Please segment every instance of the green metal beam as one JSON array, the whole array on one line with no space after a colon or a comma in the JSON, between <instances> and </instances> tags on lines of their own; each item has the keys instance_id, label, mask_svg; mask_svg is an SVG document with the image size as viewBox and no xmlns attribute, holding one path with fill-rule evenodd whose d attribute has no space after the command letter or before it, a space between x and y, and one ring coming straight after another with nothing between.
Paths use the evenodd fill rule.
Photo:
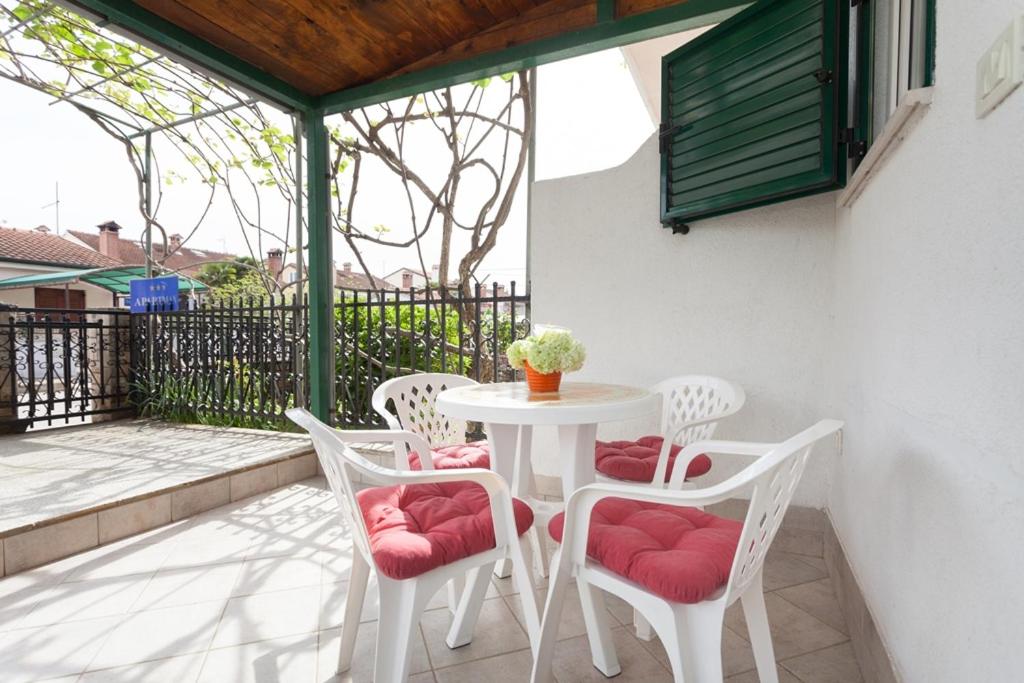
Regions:
<instances>
[{"instance_id":1,"label":"green metal beam","mask_svg":"<svg viewBox=\"0 0 1024 683\"><path fill-rule=\"evenodd\" d=\"M604 21L593 26L554 37L524 44L450 64L430 68L324 95L319 99L319 106L328 115L477 79L539 65L720 22L749 4L751 0L690 0L684 3L632 16Z\"/></svg>"},{"instance_id":2,"label":"green metal beam","mask_svg":"<svg viewBox=\"0 0 1024 683\"><path fill-rule=\"evenodd\" d=\"M172 56L176 55L213 72L232 82L288 109L309 110L315 103L315 98L282 80L221 49L128 0L62 0L62 4L100 17L138 37L153 44L158 50Z\"/></svg>"},{"instance_id":3,"label":"green metal beam","mask_svg":"<svg viewBox=\"0 0 1024 683\"><path fill-rule=\"evenodd\" d=\"M330 422L333 410L334 358L332 234L329 212L330 199L328 141L323 112L313 110L306 113L302 119L306 134L306 165L307 185L309 304L309 391L311 411L321 420Z\"/></svg>"},{"instance_id":4,"label":"green metal beam","mask_svg":"<svg viewBox=\"0 0 1024 683\"><path fill-rule=\"evenodd\" d=\"M596 0L597 6L597 22L602 23L608 21L614 20L615 16L615 0Z\"/></svg>"}]
</instances>

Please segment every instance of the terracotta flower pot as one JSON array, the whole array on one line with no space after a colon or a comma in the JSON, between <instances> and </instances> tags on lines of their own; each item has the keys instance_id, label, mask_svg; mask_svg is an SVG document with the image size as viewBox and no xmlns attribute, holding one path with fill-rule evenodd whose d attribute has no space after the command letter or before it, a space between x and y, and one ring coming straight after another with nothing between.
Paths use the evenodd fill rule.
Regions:
<instances>
[{"instance_id":1,"label":"terracotta flower pot","mask_svg":"<svg viewBox=\"0 0 1024 683\"><path fill-rule=\"evenodd\" d=\"M562 372L543 373L539 373L530 366L529 363L524 361L524 368L528 386L531 392L544 393L557 392L559 388L562 375Z\"/></svg>"}]
</instances>

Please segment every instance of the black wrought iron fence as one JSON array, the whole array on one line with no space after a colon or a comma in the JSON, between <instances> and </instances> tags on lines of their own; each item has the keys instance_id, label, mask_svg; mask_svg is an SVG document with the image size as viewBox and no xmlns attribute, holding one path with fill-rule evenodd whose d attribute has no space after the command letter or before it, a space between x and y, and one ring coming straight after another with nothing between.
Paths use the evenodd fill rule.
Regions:
<instances>
[{"instance_id":1,"label":"black wrought iron fence","mask_svg":"<svg viewBox=\"0 0 1024 683\"><path fill-rule=\"evenodd\" d=\"M240 299L183 311L157 310L133 314L119 308L87 311L0 308L0 429L76 419L128 410L178 421L266 428L288 427L283 411L295 405L308 406L308 307L305 301ZM361 428L384 424L371 407L372 391L388 378L419 372L450 372L489 382L514 379L504 355L509 343L529 333L528 295L517 294L514 282L508 292L499 286L477 287L469 297L457 289L341 290L335 303L335 424Z\"/></svg>"},{"instance_id":2,"label":"black wrought iron fence","mask_svg":"<svg viewBox=\"0 0 1024 683\"><path fill-rule=\"evenodd\" d=\"M0 306L0 430L21 429L30 424L65 424L85 418L131 410L130 400L132 340L130 314L120 309L65 310L57 309L19 308Z\"/></svg>"},{"instance_id":3,"label":"black wrought iron fence","mask_svg":"<svg viewBox=\"0 0 1024 683\"><path fill-rule=\"evenodd\" d=\"M133 315L133 343L135 352L133 401L142 413L179 421L263 428L285 426L284 410L297 405L304 405L307 346L307 306L293 298L287 301L245 299L177 311L155 310Z\"/></svg>"},{"instance_id":4,"label":"black wrought iron fence","mask_svg":"<svg viewBox=\"0 0 1024 683\"><path fill-rule=\"evenodd\" d=\"M496 284L486 289L478 285L468 297L459 289L442 290L434 288L402 290L344 290L335 305L336 423L342 426L364 427L381 426L385 423L372 409L371 398L376 387L389 378L421 372L446 372L467 376L482 382L507 381L515 377L504 356L508 345L529 333L528 307L529 295L516 293L516 286L513 282L508 291Z\"/></svg>"}]
</instances>

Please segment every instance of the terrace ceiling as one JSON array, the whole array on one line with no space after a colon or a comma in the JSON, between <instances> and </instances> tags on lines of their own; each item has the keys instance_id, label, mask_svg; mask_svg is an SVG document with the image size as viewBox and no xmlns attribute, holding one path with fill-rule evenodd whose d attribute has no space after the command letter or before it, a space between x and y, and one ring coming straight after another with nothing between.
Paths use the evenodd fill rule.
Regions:
<instances>
[{"instance_id":1,"label":"terrace ceiling","mask_svg":"<svg viewBox=\"0 0 1024 683\"><path fill-rule=\"evenodd\" d=\"M719 21L743 5L745 0L63 0L64 4L74 6L237 81L237 75L251 69L250 81L287 96L275 98L293 107L319 106L333 110L365 104L366 97L355 103L348 93L370 93L370 100L422 91L441 84L539 63ZM437 75L441 80L419 79L420 75ZM372 88L379 84L397 84L395 88Z\"/></svg>"}]
</instances>

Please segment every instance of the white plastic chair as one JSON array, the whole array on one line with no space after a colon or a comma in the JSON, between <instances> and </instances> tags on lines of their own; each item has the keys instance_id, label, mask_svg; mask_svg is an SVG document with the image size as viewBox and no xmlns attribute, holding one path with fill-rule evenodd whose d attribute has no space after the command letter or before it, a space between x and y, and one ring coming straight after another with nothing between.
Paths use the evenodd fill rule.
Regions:
<instances>
[{"instance_id":1,"label":"white plastic chair","mask_svg":"<svg viewBox=\"0 0 1024 683\"><path fill-rule=\"evenodd\" d=\"M400 471L380 467L362 457L350 447L349 443L401 442L418 449L427 446L419 435L400 430L338 431L321 422L305 409L290 409L286 415L309 433L344 520L353 535L353 560L343 623L338 673L350 670L370 568L378 569L371 551L368 531L359 506L352 477L357 473L364 479L385 486L437 483L474 482L487 490L494 526L495 547L404 580L391 579L378 570L377 582L380 604L374 678L379 683L401 682L407 680L414 636L421 613L432 596L445 584L456 578L467 577L467 587L462 593L446 642L449 647L455 648L469 643L496 561L509 559L513 566L513 577L519 590L531 645L535 652L539 630L539 617L533 581L518 536L510 491L504 480L494 472L478 468L440 471Z\"/></svg>"},{"instance_id":2,"label":"white plastic chair","mask_svg":"<svg viewBox=\"0 0 1024 683\"><path fill-rule=\"evenodd\" d=\"M563 544L558 554L542 623L541 640L531 680L540 683L552 681L551 663L565 591L574 575L584 602L584 612L594 665L607 677L621 672L607 623L602 590L616 594L639 610L658 633L669 657L675 681L690 683L722 683L721 641L725 609L739 598L742 603L760 682L777 683L777 673L763 593L762 576L763 561L786 512L814 444L840 431L842 422L825 420L779 444L720 441L702 441L690 444L680 453L668 488L597 484L578 489L568 501L563 530ZM728 579L709 599L693 604L670 602L586 556L592 510L600 500L611 497L676 506L699 507L726 500L749 488L751 497ZM742 455L757 458L751 465L722 483L702 489L680 490L689 460L705 452Z\"/></svg>"},{"instance_id":3,"label":"white plastic chair","mask_svg":"<svg viewBox=\"0 0 1024 683\"><path fill-rule=\"evenodd\" d=\"M453 388L479 383L465 376L443 373L419 373L387 380L374 391L371 401L374 410L384 418L390 428L396 430L405 429L420 435L432 449L465 443L467 427L465 420L452 419L438 412L435 407L436 398L441 392ZM518 434L517 474L513 492L518 498L537 497L530 463L532 438L532 427L520 426ZM530 531L529 536L538 576L547 577L549 558L542 534L546 533L543 527L544 519L538 518L534 529ZM396 444L396 466L400 469L409 469L409 454L405 445ZM433 469L432 458L420 453L420 464L425 469ZM389 401L394 406L395 414L387 408ZM456 582L453 589L456 593L460 588Z\"/></svg>"},{"instance_id":4,"label":"white plastic chair","mask_svg":"<svg viewBox=\"0 0 1024 683\"><path fill-rule=\"evenodd\" d=\"M660 487L665 485L671 450L674 445L685 446L696 441L711 439L720 421L738 412L745 405L745 391L738 385L718 377L699 375L684 375L665 379L651 387L650 392L662 395L660 434L664 439L659 453L657 465L652 481L646 482ZM598 472L597 480L618 483L641 483L628 481Z\"/></svg>"}]
</instances>

